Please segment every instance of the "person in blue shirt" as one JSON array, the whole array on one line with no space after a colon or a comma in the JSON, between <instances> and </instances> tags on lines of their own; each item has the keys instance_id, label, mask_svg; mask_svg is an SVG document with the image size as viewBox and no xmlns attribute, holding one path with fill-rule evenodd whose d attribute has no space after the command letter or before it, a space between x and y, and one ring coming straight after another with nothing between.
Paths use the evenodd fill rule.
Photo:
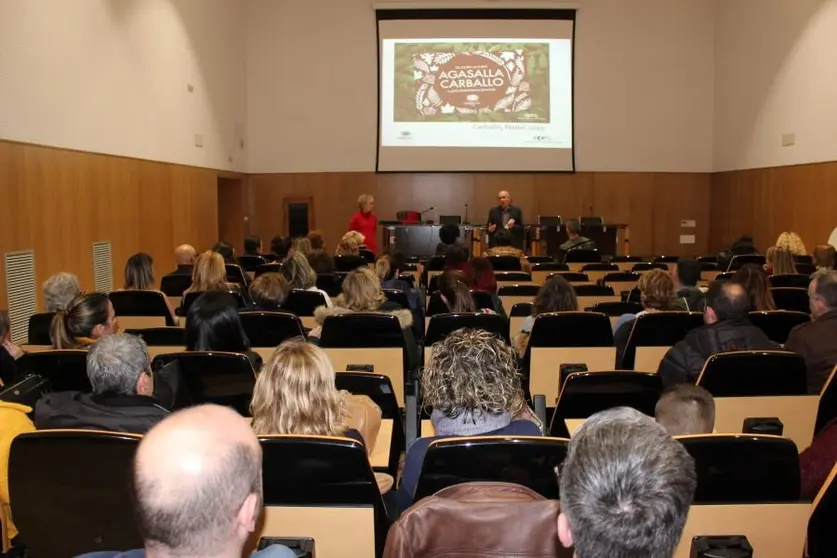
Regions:
<instances>
[{"instance_id":1,"label":"person in blue shirt","mask_svg":"<svg viewBox=\"0 0 837 558\"><path fill-rule=\"evenodd\" d=\"M213 405L202 405L172 414L149 431L140 444L135 457L133 490L139 531L145 542L144 549L121 552L101 552L86 554L81 558L167 558L173 556L184 558L240 558L246 543L256 528L262 508L262 450L255 435L247 422L231 409ZM287 547L274 545L252 555L261 558L293 558L296 554Z\"/></svg>"},{"instance_id":2,"label":"person in blue shirt","mask_svg":"<svg viewBox=\"0 0 837 558\"><path fill-rule=\"evenodd\" d=\"M434 345L421 376L421 388L427 408L431 410L431 421L435 432L433 437L420 438L408 449L400 486L397 495L399 509L406 510L412 503L424 457L431 442L440 439L459 436L501 435L542 436L541 424L526 404L514 349L498 337L483 330L461 328Z\"/></svg>"}]
</instances>

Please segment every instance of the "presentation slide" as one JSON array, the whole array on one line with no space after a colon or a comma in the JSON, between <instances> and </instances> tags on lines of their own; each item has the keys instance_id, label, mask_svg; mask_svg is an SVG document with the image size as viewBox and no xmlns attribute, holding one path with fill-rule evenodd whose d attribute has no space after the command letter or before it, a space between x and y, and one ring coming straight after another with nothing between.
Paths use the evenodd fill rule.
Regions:
<instances>
[{"instance_id":1,"label":"presentation slide","mask_svg":"<svg viewBox=\"0 0 837 558\"><path fill-rule=\"evenodd\" d=\"M392 30L397 37L382 36L380 47L380 117L378 171L573 171L573 56L572 23L564 21L494 21L489 25L497 31L513 26L516 31L526 31L529 22L531 35L457 35L422 37L406 36L402 25ZM451 28L447 21L410 21L408 35L414 31L441 32L438 27ZM486 26L472 20L461 20L459 28L473 31ZM379 28L384 29L390 25L408 22L379 21Z\"/></svg>"}]
</instances>

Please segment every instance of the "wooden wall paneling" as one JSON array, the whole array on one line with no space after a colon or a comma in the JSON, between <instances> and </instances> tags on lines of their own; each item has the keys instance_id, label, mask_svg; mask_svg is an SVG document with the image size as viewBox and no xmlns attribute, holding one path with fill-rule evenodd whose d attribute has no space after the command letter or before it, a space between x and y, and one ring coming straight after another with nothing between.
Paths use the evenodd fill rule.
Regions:
<instances>
[{"instance_id":1,"label":"wooden wall paneling","mask_svg":"<svg viewBox=\"0 0 837 558\"><path fill-rule=\"evenodd\" d=\"M707 254L709 236L710 176L703 174L682 174L658 173L654 175L652 192L654 205L652 214L654 223L652 244L656 249L655 255L701 256ZM680 235L695 235L695 244L680 244ZM697 226L693 228L681 228L681 220L694 220Z\"/></svg>"}]
</instances>

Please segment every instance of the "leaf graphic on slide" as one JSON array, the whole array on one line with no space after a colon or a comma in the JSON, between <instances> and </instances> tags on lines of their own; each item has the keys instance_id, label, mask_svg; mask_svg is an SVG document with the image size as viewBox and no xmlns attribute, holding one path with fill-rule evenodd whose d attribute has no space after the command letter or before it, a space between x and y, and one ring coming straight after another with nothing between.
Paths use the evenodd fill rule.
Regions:
<instances>
[{"instance_id":1,"label":"leaf graphic on slide","mask_svg":"<svg viewBox=\"0 0 837 558\"><path fill-rule=\"evenodd\" d=\"M461 114L476 114L477 110L476 109L456 107L456 111Z\"/></svg>"},{"instance_id":2,"label":"leaf graphic on slide","mask_svg":"<svg viewBox=\"0 0 837 558\"><path fill-rule=\"evenodd\" d=\"M523 77L523 73L518 71L514 73L511 80L511 84L514 86L518 86L523 80L524 76Z\"/></svg>"},{"instance_id":3,"label":"leaf graphic on slide","mask_svg":"<svg viewBox=\"0 0 837 558\"><path fill-rule=\"evenodd\" d=\"M505 109L512 105L515 98L514 94L506 96L502 98L495 104L493 108L495 111Z\"/></svg>"},{"instance_id":4,"label":"leaf graphic on slide","mask_svg":"<svg viewBox=\"0 0 837 558\"><path fill-rule=\"evenodd\" d=\"M420 59L416 58L413 63L414 67L423 72L428 72L431 70L430 69L427 63Z\"/></svg>"},{"instance_id":5,"label":"leaf graphic on slide","mask_svg":"<svg viewBox=\"0 0 837 558\"><path fill-rule=\"evenodd\" d=\"M423 108L423 104L426 85L422 85L419 89L416 94L416 108L420 110Z\"/></svg>"},{"instance_id":6,"label":"leaf graphic on slide","mask_svg":"<svg viewBox=\"0 0 837 558\"><path fill-rule=\"evenodd\" d=\"M532 105L532 98L526 97L517 103L514 108L514 112L520 112L528 110Z\"/></svg>"},{"instance_id":7,"label":"leaf graphic on slide","mask_svg":"<svg viewBox=\"0 0 837 558\"><path fill-rule=\"evenodd\" d=\"M441 104L442 100L436 91L432 86L427 93L427 98L433 106L437 106Z\"/></svg>"}]
</instances>

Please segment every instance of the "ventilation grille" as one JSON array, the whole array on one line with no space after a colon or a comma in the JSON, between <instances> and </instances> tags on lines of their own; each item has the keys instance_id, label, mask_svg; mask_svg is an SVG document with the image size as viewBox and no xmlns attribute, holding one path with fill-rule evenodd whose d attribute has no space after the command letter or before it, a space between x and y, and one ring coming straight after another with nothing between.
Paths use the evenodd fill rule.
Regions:
<instances>
[{"instance_id":1,"label":"ventilation grille","mask_svg":"<svg viewBox=\"0 0 837 558\"><path fill-rule=\"evenodd\" d=\"M113 291L113 279L111 251L111 243L108 241L94 242L93 245L94 288L96 292L107 293Z\"/></svg>"},{"instance_id":2,"label":"ventilation grille","mask_svg":"<svg viewBox=\"0 0 837 558\"><path fill-rule=\"evenodd\" d=\"M5 268L6 284L12 339L16 344L26 343L28 339L28 322L30 317L37 312L36 290L35 283L35 263L33 250L5 253Z\"/></svg>"}]
</instances>

